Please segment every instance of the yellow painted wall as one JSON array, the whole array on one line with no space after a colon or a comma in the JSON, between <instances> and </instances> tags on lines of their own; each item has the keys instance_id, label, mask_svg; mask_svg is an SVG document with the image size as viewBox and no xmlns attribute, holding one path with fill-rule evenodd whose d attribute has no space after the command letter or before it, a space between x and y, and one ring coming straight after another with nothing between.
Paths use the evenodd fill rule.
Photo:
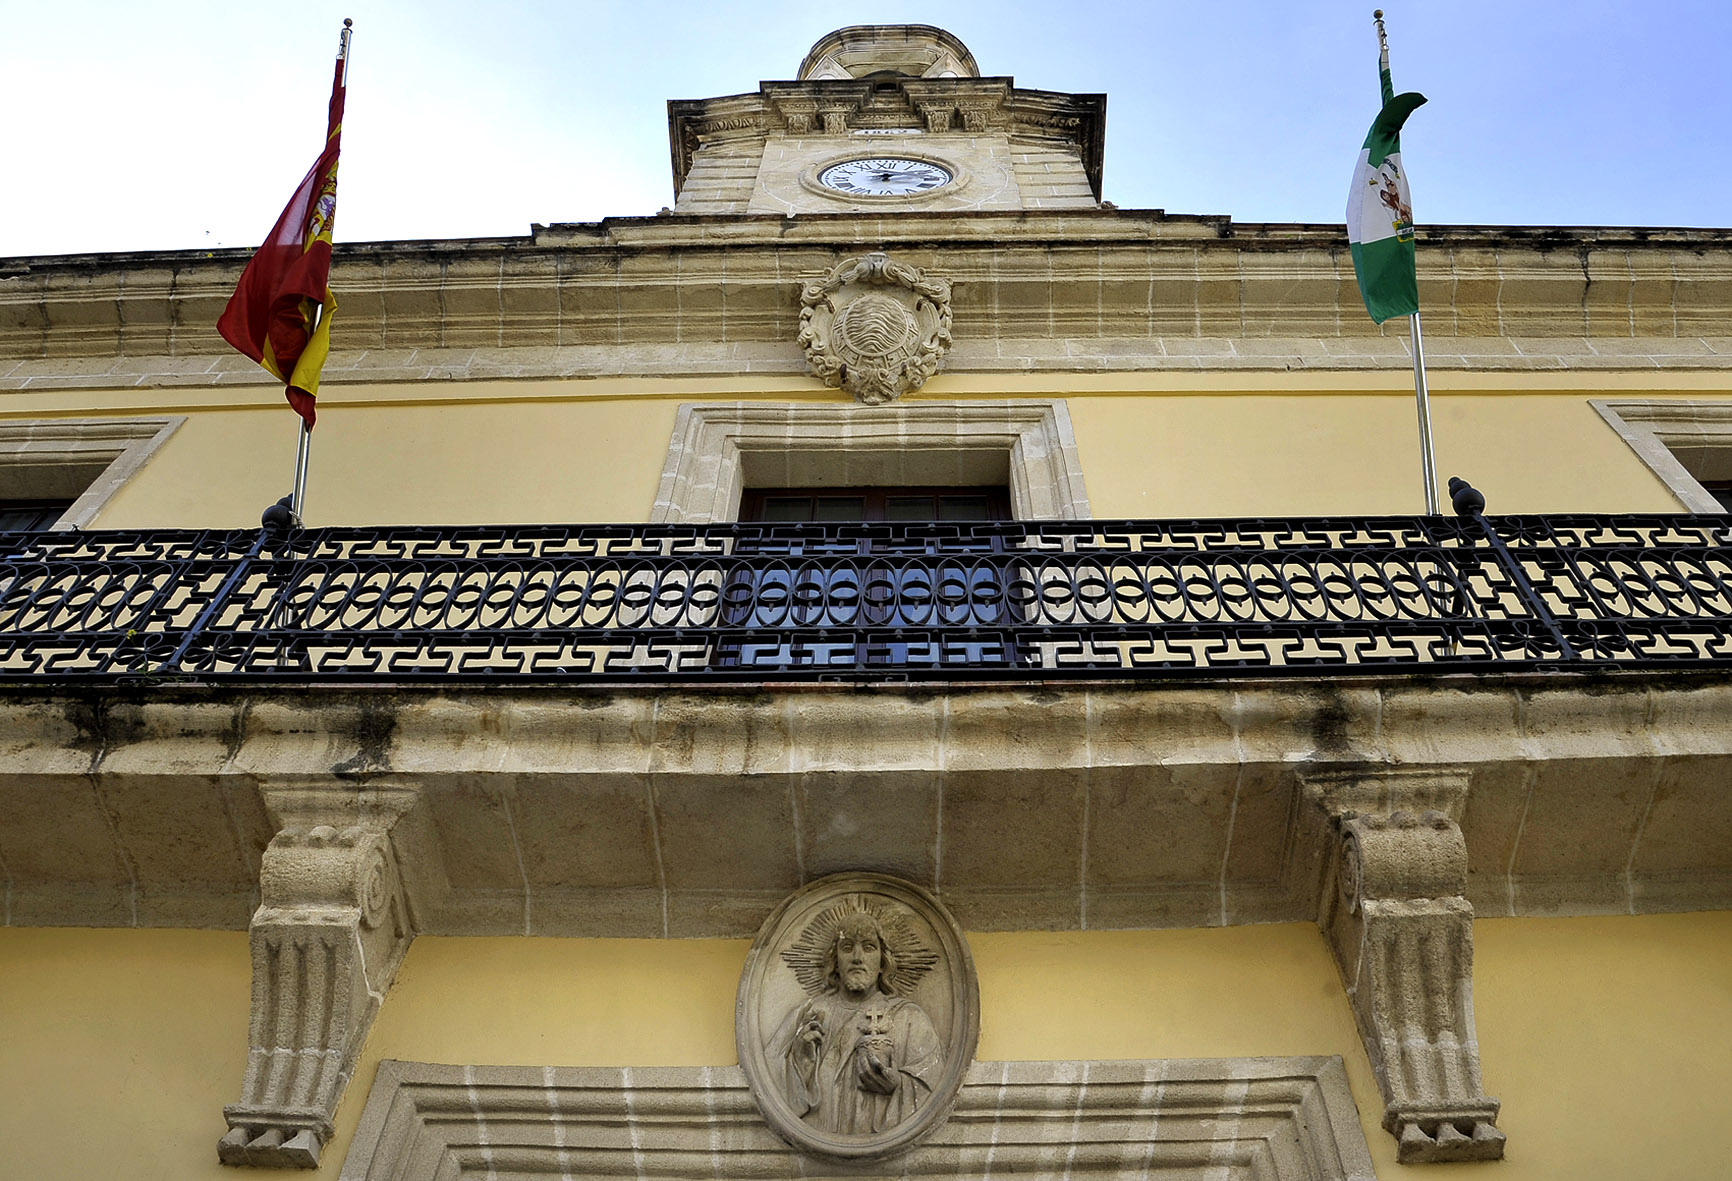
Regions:
<instances>
[{"instance_id":1,"label":"yellow painted wall","mask_svg":"<svg viewBox=\"0 0 1732 1181\"><path fill-rule=\"evenodd\" d=\"M1206 394L1137 398L1073 397L1068 402L1096 518L1344 514L1404 514L1424 512L1415 405L1411 393L1403 396L1321 394L1299 397ZM1662 483L1592 408L1585 396L1466 394L1433 398L1433 430L1441 498L1447 511L1447 480L1458 474L1484 493L1491 513L1678 511L1679 505Z\"/></svg>"},{"instance_id":2,"label":"yellow painted wall","mask_svg":"<svg viewBox=\"0 0 1732 1181\"><path fill-rule=\"evenodd\" d=\"M797 378L534 380L338 386L323 400L312 455L307 517L315 524L644 521L652 507L679 403L738 399L846 403L845 396ZM936 378L912 400L1063 396L1067 400L1096 517L1409 513L1421 510L1414 404L1402 374L974 375ZM1719 374L1478 375L1439 374L1432 401L1441 475L1462 474L1485 493L1493 512L1670 511L1679 507L1664 486L1587 403L1593 397L1732 397ZM263 508L290 489L297 421L271 392L247 387L237 390L54 391L8 394L3 419L184 413L188 422L105 509L97 527L252 527Z\"/></svg>"},{"instance_id":3,"label":"yellow painted wall","mask_svg":"<svg viewBox=\"0 0 1732 1181\"><path fill-rule=\"evenodd\" d=\"M1621 1177L1684 1181L1726 1175L1719 1129L1732 1098L1732 912L1639 918L1493 919L1476 923L1478 1023L1488 1092L1502 1099L1509 1158L1500 1166L1398 1167L1348 1007L1321 937L1307 924L1188 931L979 934L970 937L982 984L982 1059L1342 1054L1381 1177L1495 1176L1511 1181ZM244 933L0 929L0 1174L42 1181L90 1178L236 1181L214 1158L222 1105L238 1097L246 1041L247 945ZM481 1064L730 1064L733 996L745 942L422 938L414 944L370 1038L319 1176L335 1176L380 1057Z\"/></svg>"},{"instance_id":4,"label":"yellow painted wall","mask_svg":"<svg viewBox=\"0 0 1732 1181\"><path fill-rule=\"evenodd\" d=\"M174 1181L237 1176L217 1165L215 1144L224 1129L220 1108L239 1099L245 1060L250 979L247 936L243 933L10 929L0 931L0 1175L25 1181L70 1181L104 1177L122 1181Z\"/></svg>"},{"instance_id":5,"label":"yellow painted wall","mask_svg":"<svg viewBox=\"0 0 1732 1181\"><path fill-rule=\"evenodd\" d=\"M310 455L306 519L317 525L451 524L644 521L653 505L678 402L598 400L577 403L553 401L322 408ZM292 489L298 419L271 409L193 414L154 458L105 508L96 527L256 527L262 509Z\"/></svg>"},{"instance_id":6,"label":"yellow painted wall","mask_svg":"<svg viewBox=\"0 0 1732 1181\"><path fill-rule=\"evenodd\" d=\"M1525 1178L1640 1178L1644 1181L1701 1181L1732 1176L1732 1164L1721 1132L1732 1107L1732 912L1638 918L1504 919L1476 921L1476 1013L1487 1091L1503 1100L1509 1176Z\"/></svg>"}]
</instances>

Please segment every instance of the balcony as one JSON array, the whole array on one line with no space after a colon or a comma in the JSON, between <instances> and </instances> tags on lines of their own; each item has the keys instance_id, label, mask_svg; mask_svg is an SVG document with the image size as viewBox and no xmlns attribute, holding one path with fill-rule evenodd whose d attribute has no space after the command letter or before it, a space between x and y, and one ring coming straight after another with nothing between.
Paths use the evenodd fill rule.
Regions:
<instances>
[{"instance_id":1,"label":"balcony","mask_svg":"<svg viewBox=\"0 0 1732 1181\"><path fill-rule=\"evenodd\" d=\"M151 530L0 534L0 678L26 684L209 682L644 682L1126 679L1706 667L1732 656L1732 520L1710 515L1487 516L922 524L524 526L329 528L291 533Z\"/></svg>"}]
</instances>

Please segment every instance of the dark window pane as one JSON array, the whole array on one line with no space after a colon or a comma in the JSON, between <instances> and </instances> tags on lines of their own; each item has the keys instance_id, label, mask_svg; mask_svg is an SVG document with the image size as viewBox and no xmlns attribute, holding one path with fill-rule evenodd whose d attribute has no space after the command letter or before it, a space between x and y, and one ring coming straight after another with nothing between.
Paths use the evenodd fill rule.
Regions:
<instances>
[{"instance_id":1,"label":"dark window pane","mask_svg":"<svg viewBox=\"0 0 1732 1181\"><path fill-rule=\"evenodd\" d=\"M979 495L946 495L938 498L938 510L936 520L941 521L983 521L994 519L989 512L988 497Z\"/></svg>"},{"instance_id":2,"label":"dark window pane","mask_svg":"<svg viewBox=\"0 0 1732 1181\"><path fill-rule=\"evenodd\" d=\"M1704 487L1719 503L1723 511L1732 512L1732 482L1705 482Z\"/></svg>"},{"instance_id":3,"label":"dark window pane","mask_svg":"<svg viewBox=\"0 0 1732 1181\"><path fill-rule=\"evenodd\" d=\"M49 531L74 502L70 499L58 500L10 500L0 501L0 531Z\"/></svg>"},{"instance_id":4,"label":"dark window pane","mask_svg":"<svg viewBox=\"0 0 1732 1181\"><path fill-rule=\"evenodd\" d=\"M738 513L742 522L868 522L1001 521L1011 519L1008 489L1000 486L798 488L745 488Z\"/></svg>"},{"instance_id":5,"label":"dark window pane","mask_svg":"<svg viewBox=\"0 0 1732 1181\"><path fill-rule=\"evenodd\" d=\"M934 498L930 496L893 496L886 497L884 519L889 522L930 521L934 520Z\"/></svg>"},{"instance_id":6,"label":"dark window pane","mask_svg":"<svg viewBox=\"0 0 1732 1181\"><path fill-rule=\"evenodd\" d=\"M861 496L821 496L816 498L816 510L812 519L817 522L861 522L867 520L866 509L866 499Z\"/></svg>"},{"instance_id":7,"label":"dark window pane","mask_svg":"<svg viewBox=\"0 0 1732 1181\"><path fill-rule=\"evenodd\" d=\"M812 520L812 503L810 497L767 496L762 498L761 504L753 519L769 522L804 522Z\"/></svg>"}]
</instances>

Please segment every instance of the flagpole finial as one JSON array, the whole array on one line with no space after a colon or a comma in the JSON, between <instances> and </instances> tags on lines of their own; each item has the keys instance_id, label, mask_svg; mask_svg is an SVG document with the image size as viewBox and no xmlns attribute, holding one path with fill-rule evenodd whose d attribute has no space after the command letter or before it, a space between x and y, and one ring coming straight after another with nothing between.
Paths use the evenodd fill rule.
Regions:
<instances>
[{"instance_id":1,"label":"flagpole finial","mask_svg":"<svg viewBox=\"0 0 1732 1181\"><path fill-rule=\"evenodd\" d=\"M1383 68L1387 68L1388 45L1382 10L1377 8L1374 12L1374 21L1377 31Z\"/></svg>"},{"instance_id":2,"label":"flagpole finial","mask_svg":"<svg viewBox=\"0 0 1732 1181\"><path fill-rule=\"evenodd\" d=\"M353 25L352 19L345 17L339 39L338 59L342 64L342 83L346 88L347 73Z\"/></svg>"}]
</instances>

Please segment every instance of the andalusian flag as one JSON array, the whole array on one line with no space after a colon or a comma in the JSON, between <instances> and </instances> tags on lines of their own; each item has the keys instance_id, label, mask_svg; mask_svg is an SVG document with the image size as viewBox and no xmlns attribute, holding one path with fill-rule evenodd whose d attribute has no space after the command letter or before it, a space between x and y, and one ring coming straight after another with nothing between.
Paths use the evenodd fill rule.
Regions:
<instances>
[{"instance_id":1,"label":"andalusian flag","mask_svg":"<svg viewBox=\"0 0 1732 1181\"><path fill-rule=\"evenodd\" d=\"M324 150L297 189L267 239L247 265L217 325L221 337L284 382L288 401L310 430L315 420L315 403L321 372L329 351L331 319L337 303L328 285L342 115L346 93L347 21L335 68Z\"/></svg>"},{"instance_id":2,"label":"andalusian flag","mask_svg":"<svg viewBox=\"0 0 1732 1181\"><path fill-rule=\"evenodd\" d=\"M1406 174L1401 162L1399 132L1410 113L1428 100L1414 92L1394 96L1386 42L1381 48L1380 67L1383 107L1370 129L1361 152L1347 203L1346 225L1359 288L1371 318L1377 322L1418 312L1413 219Z\"/></svg>"}]
</instances>

